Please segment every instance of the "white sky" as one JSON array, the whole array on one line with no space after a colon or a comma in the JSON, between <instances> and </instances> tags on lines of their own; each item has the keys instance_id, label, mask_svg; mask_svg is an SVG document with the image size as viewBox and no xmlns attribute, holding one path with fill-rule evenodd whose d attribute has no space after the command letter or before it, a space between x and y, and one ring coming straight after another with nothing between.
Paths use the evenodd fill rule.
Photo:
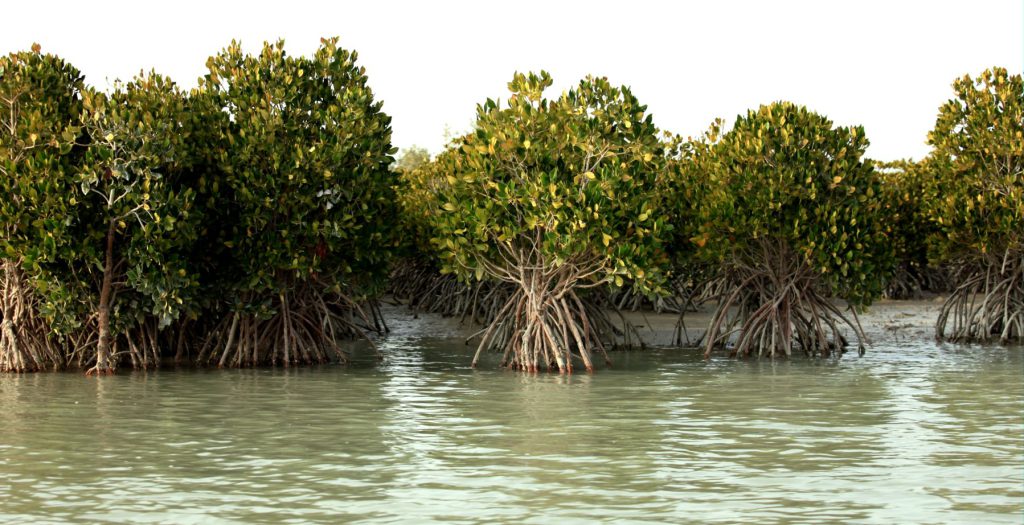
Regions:
<instances>
[{"instance_id":1,"label":"white sky","mask_svg":"<svg viewBox=\"0 0 1024 525\"><path fill-rule=\"evenodd\" d=\"M205 60L236 37L251 51L265 41L284 37L290 54L310 54L322 36L339 35L343 46L358 51L376 94L393 120L395 146L418 144L436 153L443 147L446 125L456 132L470 129L476 104L488 98L505 98L512 72L545 69L555 78L553 97L590 72L630 86L661 128L685 135L699 135L716 116L730 121L746 109L778 99L792 100L831 117L838 125L863 124L872 143L868 155L883 160L923 156L929 150L924 141L941 103L951 97L950 83L959 76L999 64L1019 74L1024 64L1024 3L1019 0L758 1L547 1L485 2L481 1L243 2L189 1L63 2L37 0L5 3L0 9L0 51L27 49L34 40L78 66L93 85L106 87L113 78L128 78L141 69L153 68L189 88L205 71Z\"/></svg>"}]
</instances>

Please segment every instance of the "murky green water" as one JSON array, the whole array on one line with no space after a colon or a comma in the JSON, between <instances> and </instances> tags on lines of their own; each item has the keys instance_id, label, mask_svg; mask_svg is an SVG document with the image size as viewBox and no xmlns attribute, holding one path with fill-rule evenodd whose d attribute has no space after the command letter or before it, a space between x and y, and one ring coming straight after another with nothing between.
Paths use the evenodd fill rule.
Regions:
<instances>
[{"instance_id":1,"label":"murky green water","mask_svg":"<svg viewBox=\"0 0 1024 525\"><path fill-rule=\"evenodd\" d=\"M720 358L705 362L695 352L670 350L615 355L616 368L588 376L525 375L494 370L492 362L477 371L466 368L471 350L450 336L452 325L441 320L394 320L395 333L382 345L386 358L378 365L370 357L350 367L231 371L163 371L89 380L78 374L0 375L0 522L238 523L317 522L435 522L584 523L599 519L619 522L898 523L1022 523L1024 510L1024 375L1021 349L939 346L932 343L875 346L863 359L848 356L837 362L738 362Z\"/></svg>"}]
</instances>

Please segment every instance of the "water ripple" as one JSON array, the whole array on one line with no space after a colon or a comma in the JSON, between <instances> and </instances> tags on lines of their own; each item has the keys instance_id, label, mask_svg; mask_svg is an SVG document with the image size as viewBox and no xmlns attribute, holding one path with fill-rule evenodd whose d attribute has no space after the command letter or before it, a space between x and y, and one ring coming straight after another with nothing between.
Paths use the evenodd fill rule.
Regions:
<instances>
[{"instance_id":1,"label":"water ripple","mask_svg":"<svg viewBox=\"0 0 1024 525\"><path fill-rule=\"evenodd\" d=\"M927 342L880 345L864 357L829 361L759 361L705 360L695 351L662 349L613 355L617 366L593 375L530 375L494 370L494 355L476 371L466 366L474 349L462 344L468 330L449 320L399 315L390 337L379 342L380 355L361 347L355 365L278 370L199 370L128 374L95 380L71 373L0 377L4 422L0 430L0 523L262 523L299 522L589 523L597 520L635 523L756 521L766 523L872 522L1019 523L1024 507L1024 378L1020 348L960 347Z\"/></svg>"}]
</instances>

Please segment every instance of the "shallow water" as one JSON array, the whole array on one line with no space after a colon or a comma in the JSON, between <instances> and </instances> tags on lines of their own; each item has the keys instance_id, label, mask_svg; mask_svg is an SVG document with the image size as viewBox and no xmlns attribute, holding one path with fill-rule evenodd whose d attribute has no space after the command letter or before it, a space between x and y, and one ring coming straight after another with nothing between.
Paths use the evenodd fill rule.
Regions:
<instances>
[{"instance_id":1,"label":"shallow water","mask_svg":"<svg viewBox=\"0 0 1024 525\"><path fill-rule=\"evenodd\" d=\"M615 367L590 375L529 375L495 370L493 360L475 371L466 367L473 351L455 336L466 332L448 320L397 313L379 363L365 350L354 365L278 370L168 370L87 379L76 373L0 376L0 523L113 523L439 522L582 523L599 519L618 522L901 523L1021 523L1024 512L1024 367L1021 348L946 346L930 342L877 344L862 359L851 355L837 361L763 361L703 360L697 351L666 349L614 354Z\"/></svg>"}]
</instances>

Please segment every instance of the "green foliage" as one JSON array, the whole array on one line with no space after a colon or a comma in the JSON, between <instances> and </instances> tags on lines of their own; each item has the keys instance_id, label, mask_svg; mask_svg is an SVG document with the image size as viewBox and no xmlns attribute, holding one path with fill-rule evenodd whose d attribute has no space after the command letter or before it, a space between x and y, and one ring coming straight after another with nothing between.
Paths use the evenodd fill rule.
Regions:
<instances>
[{"instance_id":1,"label":"green foliage","mask_svg":"<svg viewBox=\"0 0 1024 525\"><path fill-rule=\"evenodd\" d=\"M635 280L641 289L658 288L662 282L661 267L667 261L660 242L667 226L655 187L664 170L663 148L649 114L627 88L613 87L606 79L589 77L554 101L543 97L544 90L552 84L550 76L545 74L516 74L508 86L512 93L506 105L492 99L477 107L476 131L460 139L435 161L437 172L445 174L444 184L436 186L436 211L431 215L436 233L433 241L440 251L446 270L466 277L489 277L515 282L518 269L537 263L550 268L574 264L587 282Z\"/></svg>"},{"instance_id":2,"label":"green foliage","mask_svg":"<svg viewBox=\"0 0 1024 525\"><path fill-rule=\"evenodd\" d=\"M77 69L55 56L41 53L37 44L31 52L18 52L0 58L0 141L0 223L3 229L3 257L24 258L26 266L35 267L42 261L54 260L58 243L65 238L64 231L75 221L72 183L77 164L81 162L81 152L74 146L81 132L83 78Z\"/></svg>"},{"instance_id":3,"label":"green foliage","mask_svg":"<svg viewBox=\"0 0 1024 525\"><path fill-rule=\"evenodd\" d=\"M925 211L931 204L925 200L935 197L929 192L933 184L931 178L932 174L927 161L900 160L892 162L875 162L876 171L882 183L882 190L886 217L882 223L892 244L896 265L906 271L921 274L929 264L929 246L937 230Z\"/></svg>"},{"instance_id":4,"label":"green foliage","mask_svg":"<svg viewBox=\"0 0 1024 525\"><path fill-rule=\"evenodd\" d=\"M666 196L665 203L673 227L671 231L670 250L674 271L702 263L697 249L705 244L704 239L701 235L701 221L699 204L711 190L710 179L706 169L711 163L712 150L721 135L724 122L720 119L716 119L707 131L698 138L667 137L666 145L667 171L668 176L661 181L660 193Z\"/></svg>"},{"instance_id":5,"label":"green foliage","mask_svg":"<svg viewBox=\"0 0 1024 525\"><path fill-rule=\"evenodd\" d=\"M218 107L231 117L219 140L221 147L218 161L224 178L210 182L212 192L231 197L218 200L224 207L219 256L238 265L224 275L234 276L228 287L236 298L250 292L272 297L288 289L293 281L319 279L329 285L382 278L395 242L394 225L397 213L391 171L390 118L381 111L381 102L375 102L363 68L356 65L356 54L337 47L337 39L329 39L310 57L293 57L286 54L282 42L264 45L259 55L245 55L237 41L208 61L209 73L203 83Z\"/></svg>"},{"instance_id":6,"label":"green foliage","mask_svg":"<svg viewBox=\"0 0 1024 525\"><path fill-rule=\"evenodd\" d=\"M3 241L6 255L19 258L44 300L40 308L57 331L68 333L90 323L98 305L108 235L114 236L114 284L113 326L115 335L151 315L165 325L178 316L196 282L181 251L195 239L192 191L179 180L188 167L185 96L169 80L154 74L116 85L110 96L86 88L79 73L58 58L36 52L11 55L2 65L4 99L15 118L4 135L4 165L2 219L6 232Z\"/></svg>"},{"instance_id":7,"label":"green foliage","mask_svg":"<svg viewBox=\"0 0 1024 525\"><path fill-rule=\"evenodd\" d=\"M934 129L929 135L929 142L934 148L930 161L932 184L926 187L930 197L924 200L926 214L941 230L934 255L937 260L952 260L983 257L991 252L1002 255L1004 251L1015 247L1019 250L1024 240L1024 84L1020 75L1009 75L1005 68L991 68L975 79L965 76L953 82L955 97L942 106Z\"/></svg>"},{"instance_id":8,"label":"green foliage","mask_svg":"<svg viewBox=\"0 0 1024 525\"><path fill-rule=\"evenodd\" d=\"M778 102L740 116L731 130L694 158L696 170L707 178L698 191L697 221L700 233L692 238L704 259L716 261L737 261L757 264L753 242L766 239L780 241L803 257L805 263L818 271L829 292L857 304L869 302L880 293L891 264L892 249L884 228L885 209L878 178L871 164L861 160L868 143L861 127L834 127L829 119L788 102ZM715 128L708 137L717 136Z\"/></svg>"},{"instance_id":9,"label":"green foliage","mask_svg":"<svg viewBox=\"0 0 1024 525\"><path fill-rule=\"evenodd\" d=\"M936 336L957 341L1020 341L1024 336L1024 84L1020 75L1010 76L1004 68L991 68L975 79L965 76L953 82L955 97L942 106L934 129L929 135L929 143L935 147L929 160L931 184L926 186L925 212L938 228L933 256L936 261L949 262L960 267L959 281L941 309L936 324Z\"/></svg>"},{"instance_id":10,"label":"green foliage","mask_svg":"<svg viewBox=\"0 0 1024 525\"><path fill-rule=\"evenodd\" d=\"M79 260L82 267L75 272L80 277L102 267L104 240L113 224L116 257L120 261L126 289L114 307L115 328L118 321L130 325L141 321L146 316L155 316L164 327L179 316L187 300L190 305L198 281L187 258L188 247L195 241L200 217L194 205L195 192L191 186L191 150L194 146L186 96L168 78L149 73L126 84L117 84L110 96L88 91L85 97L85 126L90 136L84 164L76 178L87 220L75 237L86 242L64 254L64 261ZM62 276L66 283L71 276Z\"/></svg>"},{"instance_id":11,"label":"green foliage","mask_svg":"<svg viewBox=\"0 0 1024 525\"><path fill-rule=\"evenodd\" d=\"M930 261L967 263L974 273L941 314L962 310L953 332L963 338L1019 338L1024 244L1024 81L999 67L958 79L928 138L934 153L923 162L870 163L862 159L868 142L861 127L836 127L828 118L783 101L741 115L728 133L720 120L698 141L659 136L651 117L630 90L590 76L555 99L543 96L552 83L548 73L514 75L508 101L489 100L478 106L474 131L457 138L433 161L424 148L412 147L394 161L389 118L373 95L356 55L327 38L311 57L289 57L281 41L246 55L236 41L208 61L209 73L190 94L153 72L101 93L86 86L78 69L38 48L0 57L0 252L6 277L2 308L31 303L33 330L79 335L94 328L110 287L113 336L143 325L154 327L229 309L205 354L239 363L277 362L277 346L284 346L283 362L323 360L338 333L357 334L366 327L348 319L360 307L344 293L373 293L386 275L391 257L404 246L408 255L438 254L443 272L469 279L503 281L509 296L499 310L512 320L494 322L480 343L512 351L511 365L533 370L545 364L569 371L575 354L591 369L588 347L602 339L591 328L594 306L576 296L576 289L629 283L639 293L664 293L664 267L733 269L715 273L736 292L717 311L708 346L741 333L738 348L790 352L794 326L804 351L828 353L845 343L834 320L843 315L825 299L837 295L858 306L878 296L895 264L921 269ZM45 337L10 330L12 318L4 317L4 349ZM980 292L987 301L981 311L964 309ZM323 326L341 327L323 347ZM35 286L31 298L21 291L23 282Z\"/></svg>"},{"instance_id":12,"label":"green foliage","mask_svg":"<svg viewBox=\"0 0 1024 525\"><path fill-rule=\"evenodd\" d=\"M451 164L454 150L444 150L434 161L417 162L414 167L409 167L414 163L407 163L407 167L398 169L399 185L396 197L399 203L402 233L409 256L431 259L435 259L435 250L431 240L438 236L434 226L434 214L438 212L439 202L439 193L443 190L448 191L450 173L446 170Z\"/></svg>"},{"instance_id":13,"label":"green foliage","mask_svg":"<svg viewBox=\"0 0 1024 525\"><path fill-rule=\"evenodd\" d=\"M194 228L195 235L188 244L180 247L180 255L188 261L190 282L189 293L184 302L182 314L193 320L204 312L217 311L224 297L224 286L230 275L237 280L237 269L225 251L223 242L230 234L233 222L232 193L223 185L223 172L221 168L222 139L229 124L228 115L222 111L215 97L208 89L201 87L190 91L184 99L184 109L180 125L187 138L183 143L177 160L179 169L175 171L175 179L180 186L193 191L189 226Z\"/></svg>"},{"instance_id":14,"label":"green foliage","mask_svg":"<svg viewBox=\"0 0 1024 525\"><path fill-rule=\"evenodd\" d=\"M38 271L26 272L37 268L57 251L57 243L65 239L64 232L75 219L68 201L70 176L81 153L73 145L80 132L82 78L78 70L53 55L43 55L37 43L29 51L0 56L0 319L0 371L29 371L51 367L58 368L66 361L64 353L55 339L49 322L41 316L42 295L32 288L35 283L46 284L38 278Z\"/></svg>"}]
</instances>

